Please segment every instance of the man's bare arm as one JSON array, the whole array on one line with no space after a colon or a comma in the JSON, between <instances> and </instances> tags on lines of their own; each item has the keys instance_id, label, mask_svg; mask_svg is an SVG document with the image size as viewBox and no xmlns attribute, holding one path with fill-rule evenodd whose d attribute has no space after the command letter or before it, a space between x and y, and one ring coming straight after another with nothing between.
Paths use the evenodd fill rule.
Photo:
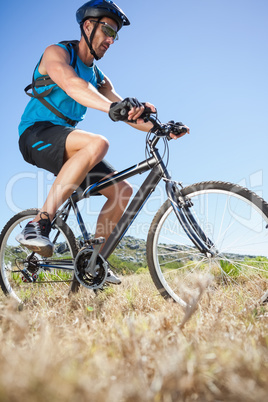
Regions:
<instances>
[{"instance_id":1,"label":"man's bare arm","mask_svg":"<svg viewBox=\"0 0 268 402\"><path fill-rule=\"evenodd\" d=\"M55 83L61 88L73 99L86 107L100 110L104 112L108 113L110 108L111 100L101 94L95 87L78 76L73 68L69 65L70 61L70 57L67 51L61 47L56 45L53 45L48 47L45 51L38 71L42 74L48 74Z\"/></svg>"},{"instance_id":2,"label":"man's bare arm","mask_svg":"<svg viewBox=\"0 0 268 402\"><path fill-rule=\"evenodd\" d=\"M102 94L107 98L113 102L118 102L122 100L123 98L119 95L116 92L110 80L105 76L103 85L102 86L99 91ZM126 123L128 124L134 128L139 130L141 131L148 132L152 127L152 123L148 122L149 123L144 123L141 118L140 121L138 119L138 124L130 123ZM134 120L135 118L135 114L133 114L137 111L133 111L133 112L134 113L129 115L130 120ZM148 107L151 107L154 112L155 110L154 106L148 103L147 102ZM143 109L141 112L142 113Z\"/></svg>"},{"instance_id":3,"label":"man's bare arm","mask_svg":"<svg viewBox=\"0 0 268 402\"><path fill-rule=\"evenodd\" d=\"M91 84L79 77L78 76L73 68L69 65L70 61L70 56L68 52L60 46L52 45L46 49L39 67L39 72L44 75L48 74L55 83L61 88L73 99L86 107L96 109L108 113L112 102L117 102L123 100L116 92L110 80L105 76L103 85L99 91ZM134 109L130 111L129 120L137 120L138 124L128 123L131 126L142 131L149 131L152 126L152 123L145 123L140 119L137 118L144 112L142 108Z\"/></svg>"}]
</instances>

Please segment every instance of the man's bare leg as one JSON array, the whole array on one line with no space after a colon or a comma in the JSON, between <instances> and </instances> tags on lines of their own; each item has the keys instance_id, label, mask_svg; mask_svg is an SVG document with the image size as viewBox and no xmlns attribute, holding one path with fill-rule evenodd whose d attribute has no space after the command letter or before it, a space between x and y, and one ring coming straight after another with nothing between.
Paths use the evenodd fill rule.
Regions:
<instances>
[{"instance_id":1,"label":"man's bare leg","mask_svg":"<svg viewBox=\"0 0 268 402\"><path fill-rule=\"evenodd\" d=\"M102 191L102 194L108 198L102 209L99 215L97 223L95 237L104 237L107 241L107 239L111 233L121 217L127 205L132 194L132 188L127 181L123 181Z\"/></svg>"},{"instance_id":2,"label":"man's bare leg","mask_svg":"<svg viewBox=\"0 0 268 402\"><path fill-rule=\"evenodd\" d=\"M49 216L50 220L52 220L57 210L62 203L66 201L73 192L82 182L90 170L103 159L108 149L108 142L104 137L84 132L80 130L76 130L68 135L66 142L65 159L66 161L62 167L51 188L47 198L43 206L34 221L40 220L40 214L43 212L47 212Z\"/></svg>"},{"instance_id":3,"label":"man's bare leg","mask_svg":"<svg viewBox=\"0 0 268 402\"><path fill-rule=\"evenodd\" d=\"M104 137L75 130L67 138L66 142L65 159L66 161L55 180L43 207L34 220L35 222L42 221L42 226L46 225L47 217L52 220L58 208L73 192L82 182L90 170L103 159L108 149L108 142ZM104 236L106 240L119 220L125 208L132 193L131 186L126 182L121 182L102 191L107 200L100 213L97 224L96 237ZM46 256L50 256L53 251L53 246L46 233L46 247L41 246L40 253ZM107 278L107 282L117 284L121 283L120 279L109 269ZM32 222L32 226L37 223Z\"/></svg>"}]
</instances>

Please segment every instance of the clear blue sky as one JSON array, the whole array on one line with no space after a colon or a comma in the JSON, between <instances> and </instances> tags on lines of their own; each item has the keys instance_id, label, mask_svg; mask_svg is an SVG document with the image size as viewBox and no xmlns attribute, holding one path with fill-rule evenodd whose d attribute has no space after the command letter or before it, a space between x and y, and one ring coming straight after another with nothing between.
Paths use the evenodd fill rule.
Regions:
<instances>
[{"instance_id":1,"label":"clear blue sky","mask_svg":"<svg viewBox=\"0 0 268 402\"><path fill-rule=\"evenodd\" d=\"M261 194L268 200L268 82L267 78L268 64L268 4L267 0L173 0L166 2L158 0L118 0L118 4L125 12L131 21L131 26L121 30L119 40L97 64L112 81L118 93L123 97L134 96L143 101L149 101L156 106L162 121L180 120L191 127L191 134L177 141L170 142L170 159L169 168L173 177L187 184L203 180L222 180L245 184ZM23 161L17 145L18 137L17 128L22 113L28 101L23 89L31 80L33 69L46 46L67 39L79 39L80 33L75 18L76 9L84 2L76 0L38 2L34 0L14 1L1 5L1 120L2 138L0 152L1 176L0 183L1 201L0 228L18 210L42 205L52 177ZM145 135L121 123L113 123L104 113L89 110L81 128L106 135L111 144L107 158L119 171L144 159ZM140 177L131 181L134 186L140 182Z\"/></svg>"}]
</instances>

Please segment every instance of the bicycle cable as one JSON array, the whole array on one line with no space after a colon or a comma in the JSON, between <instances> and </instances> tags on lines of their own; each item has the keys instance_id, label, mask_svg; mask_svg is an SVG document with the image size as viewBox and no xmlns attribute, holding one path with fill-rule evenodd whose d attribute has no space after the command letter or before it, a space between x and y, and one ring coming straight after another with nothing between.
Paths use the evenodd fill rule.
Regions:
<instances>
[{"instance_id":1,"label":"bicycle cable","mask_svg":"<svg viewBox=\"0 0 268 402\"><path fill-rule=\"evenodd\" d=\"M169 160L169 151L168 140L166 136L157 136L157 130L155 133L154 128L153 126L147 133L146 136L145 156L146 161L149 167L151 168L149 160L150 158L151 152L151 148L150 144L151 136L154 135L160 138L161 137L163 141L164 145L164 148L163 153L160 160L159 160L155 166L158 166L162 161L163 163L164 161L165 168L167 168ZM156 116L156 123L161 124L160 120L157 117L157 113ZM165 163L164 160L166 154L166 161Z\"/></svg>"}]
</instances>

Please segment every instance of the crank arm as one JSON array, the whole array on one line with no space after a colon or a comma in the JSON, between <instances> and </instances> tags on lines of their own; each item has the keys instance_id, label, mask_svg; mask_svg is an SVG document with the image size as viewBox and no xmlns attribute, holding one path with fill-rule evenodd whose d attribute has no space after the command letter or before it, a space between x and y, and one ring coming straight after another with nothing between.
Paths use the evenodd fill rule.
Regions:
<instances>
[{"instance_id":1,"label":"crank arm","mask_svg":"<svg viewBox=\"0 0 268 402\"><path fill-rule=\"evenodd\" d=\"M101 237L94 239L91 242L92 245L95 245L91 257L85 270L86 273L88 273L94 277L96 276L95 271L97 260L101 248L103 243L105 242L105 238Z\"/></svg>"}]
</instances>

